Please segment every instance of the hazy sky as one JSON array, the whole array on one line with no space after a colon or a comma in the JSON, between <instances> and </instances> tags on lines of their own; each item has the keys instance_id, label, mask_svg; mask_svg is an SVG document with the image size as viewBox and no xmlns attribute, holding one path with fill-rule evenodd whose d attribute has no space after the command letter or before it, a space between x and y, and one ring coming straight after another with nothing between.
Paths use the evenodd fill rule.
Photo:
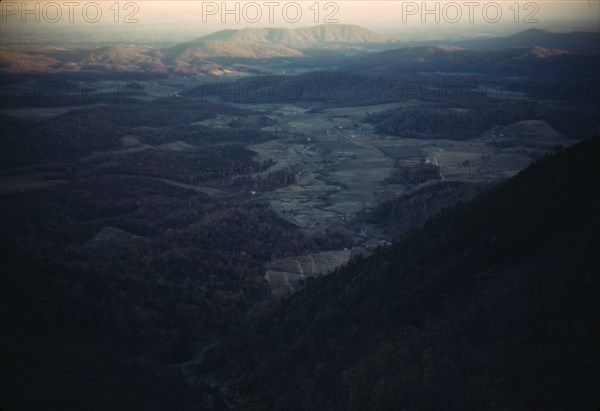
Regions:
<instances>
[{"instance_id":1,"label":"hazy sky","mask_svg":"<svg viewBox=\"0 0 600 411\"><path fill-rule=\"evenodd\" d=\"M536 1L426 1L288 1L173 1L145 0L131 2L111 0L87 1L26 1L26 8L22 6L23 2L2 0L0 33L4 42L20 38L33 43L38 35L41 43L54 32L69 36L70 42L98 35L105 39L115 36L120 41L130 40L141 41L146 35L149 40L161 38L179 41L223 29L250 27L302 27L325 23L356 24L373 30L408 37L474 36L516 32L530 28L545 28L559 31L580 30L597 30L600 25L600 0Z\"/></svg>"},{"instance_id":2,"label":"hazy sky","mask_svg":"<svg viewBox=\"0 0 600 411\"><path fill-rule=\"evenodd\" d=\"M235 18L239 16L240 25L267 26L274 24L281 26L302 25L327 22L326 19L334 19L343 24L359 24L373 29L382 28L395 28L400 29L405 26L424 26L428 29L435 29L435 26L481 25L491 29L496 25L522 26L535 25L534 20L538 20L540 25L550 25L560 20L576 22L599 22L600 16L598 0L536 1L466 1L351 1L298 1L294 2L274 1L271 7L268 1L249 2L245 1L233 2L176 1L172 2L156 1L139 2L141 12L149 19L168 19L201 23L205 26L221 26L235 24ZM301 11L302 17L299 21L295 22L297 9ZM269 21L269 11L272 11L273 23ZM261 14L260 19L256 18L258 10ZM238 3L239 14L235 11Z\"/></svg>"}]
</instances>

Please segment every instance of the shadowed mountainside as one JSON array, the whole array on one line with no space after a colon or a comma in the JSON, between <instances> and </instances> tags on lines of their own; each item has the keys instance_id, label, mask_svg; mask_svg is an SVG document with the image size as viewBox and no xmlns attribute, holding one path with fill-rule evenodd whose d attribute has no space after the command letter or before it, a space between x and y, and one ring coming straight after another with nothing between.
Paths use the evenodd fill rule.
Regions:
<instances>
[{"instance_id":1,"label":"shadowed mountainside","mask_svg":"<svg viewBox=\"0 0 600 411\"><path fill-rule=\"evenodd\" d=\"M243 409L305 410L326 407L331 410L435 410L442 404L445 410L549 409L554 410L592 409L598 405L600 322L597 234L600 224L597 211L600 200L597 158L600 148L600 139L594 138L538 162L515 177L472 200L444 212L401 241L365 259L358 258L332 274L313 281L296 294L258 317L255 324L269 324L268 332L248 332L229 342L227 374L232 378L237 404Z\"/></svg>"}]
</instances>

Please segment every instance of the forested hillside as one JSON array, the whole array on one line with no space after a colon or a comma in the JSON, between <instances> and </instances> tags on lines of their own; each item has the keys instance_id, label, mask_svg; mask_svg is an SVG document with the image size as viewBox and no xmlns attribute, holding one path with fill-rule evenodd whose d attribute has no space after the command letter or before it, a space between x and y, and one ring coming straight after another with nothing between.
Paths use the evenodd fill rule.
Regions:
<instances>
[{"instance_id":1,"label":"forested hillside","mask_svg":"<svg viewBox=\"0 0 600 411\"><path fill-rule=\"evenodd\" d=\"M310 410L314 409L345 410L514 410L592 410L600 404L599 390L600 302L600 259L597 252L600 196L598 157L600 138L585 141L554 156L544 158L515 177L472 200L447 211L401 241L365 259L357 259L335 273L309 283L302 291L258 316L255 324L269 324L269 328L248 326L248 331L228 343L230 360L224 370L233 380L239 409Z\"/></svg>"},{"instance_id":2,"label":"forested hillside","mask_svg":"<svg viewBox=\"0 0 600 411\"><path fill-rule=\"evenodd\" d=\"M10 219L3 218L0 242L3 284L0 288L0 323L3 329L0 384L3 390L3 405L17 404L20 409L63 410L66 403L109 410L203 410L202 395L187 388L175 363L190 359L199 344L238 327L245 312L254 304L267 298L269 290L263 278L262 264L271 259L289 256L292 249L319 251L339 248L348 239L325 231L312 237L302 235L290 224L282 220L264 203L234 199L216 200L198 192L147 179L109 175L75 179L66 184L3 195L2 210ZM24 395L19 387L28 387L36 392L35 396Z\"/></svg>"}]
</instances>

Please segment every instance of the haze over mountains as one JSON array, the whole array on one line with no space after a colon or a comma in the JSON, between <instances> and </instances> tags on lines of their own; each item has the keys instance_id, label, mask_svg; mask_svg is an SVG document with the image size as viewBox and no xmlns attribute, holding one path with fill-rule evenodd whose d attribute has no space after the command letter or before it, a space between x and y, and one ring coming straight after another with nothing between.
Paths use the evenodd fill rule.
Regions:
<instances>
[{"instance_id":1,"label":"haze over mountains","mask_svg":"<svg viewBox=\"0 0 600 411\"><path fill-rule=\"evenodd\" d=\"M599 52L598 33L577 32L567 33L554 33L536 29L527 30L508 37L466 41L462 44L449 42L452 47L436 46L402 48L406 44L355 25L321 25L312 27L292 29L282 28L247 28L239 30L224 30L187 42L164 48L110 46L93 50L28 52L3 47L0 57L0 68L4 73L94 71L199 74L218 74L237 72L237 69L231 69L224 60L235 58L260 64L260 60L283 59L309 57L320 58L325 51L330 62L352 69L366 69L381 72L386 70L419 71L493 72L505 70L514 74L531 74L532 68L539 73L562 75L569 71L559 67L565 64L586 68L571 73L577 76L596 72L597 58L586 54ZM353 59L344 59L348 53L359 54ZM558 61L559 68L545 70L547 66L554 67ZM373 53L383 49L389 50L378 54ZM485 52L473 51L481 48L486 48Z\"/></svg>"}]
</instances>

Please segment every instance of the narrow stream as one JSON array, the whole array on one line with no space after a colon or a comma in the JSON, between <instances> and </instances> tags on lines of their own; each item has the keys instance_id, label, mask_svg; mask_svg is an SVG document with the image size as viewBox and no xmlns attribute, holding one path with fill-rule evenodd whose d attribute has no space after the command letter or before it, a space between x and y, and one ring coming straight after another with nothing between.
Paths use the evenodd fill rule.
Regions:
<instances>
[{"instance_id":1,"label":"narrow stream","mask_svg":"<svg viewBox=\"0 0 600 411\"><path fill-rule=\"evenodd\" d=\"M226 383L209 373L203 373L200 371L202 365L205 360L206 354L212 349L220 345L220 341L212 341L207 344L189 361L185 362L180 365L180 369L186 381L189 385L202 391L203 405L203 409L210 411L216 411L233 410L234 408L228 400L228 388Z\"/></svg>"}]
</instances>

